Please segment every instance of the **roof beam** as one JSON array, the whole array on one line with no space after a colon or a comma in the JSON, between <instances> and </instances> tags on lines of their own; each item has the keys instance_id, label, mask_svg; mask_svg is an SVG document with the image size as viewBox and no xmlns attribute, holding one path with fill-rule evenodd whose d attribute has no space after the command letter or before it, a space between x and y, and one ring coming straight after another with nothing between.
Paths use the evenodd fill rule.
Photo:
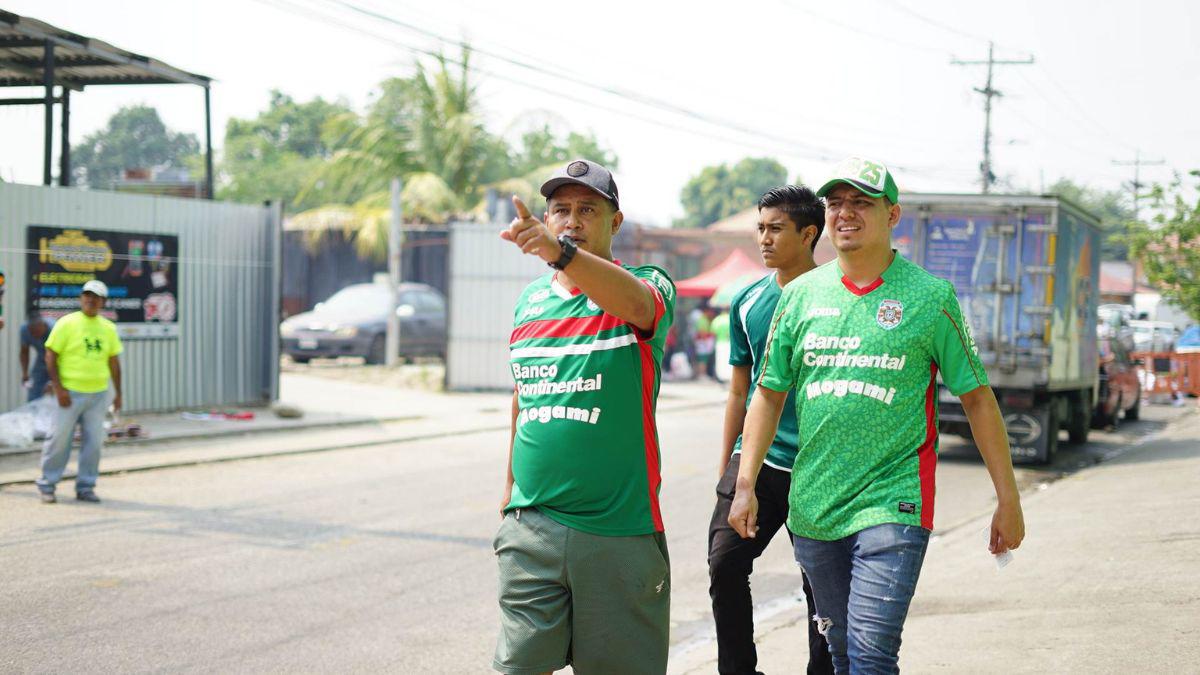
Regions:
<instances>
[{"instance_id":1,"label":"roof beam","mask_svg":"<svg viewBox=\"0 0 1200 675\"><path fill-rule=\"evenodd\" d=\"M34 86L43 84L43 74L40 68L31 67L28 63L0 58L0 68L4 68L15 71L36 81L29 86ZM55 84L69 88L78 91L82 91L83 86L77 82L69 78L58 76L54 78ZM43 60L39 59L35 61L40 64Z\"/></svg>"}]
</instances>

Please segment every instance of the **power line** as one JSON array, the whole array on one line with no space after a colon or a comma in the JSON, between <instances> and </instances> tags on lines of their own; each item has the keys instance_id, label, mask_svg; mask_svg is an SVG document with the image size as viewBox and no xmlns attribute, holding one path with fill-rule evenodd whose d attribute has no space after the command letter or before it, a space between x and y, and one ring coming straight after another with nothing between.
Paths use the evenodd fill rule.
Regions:
<instances>
[{"instance_id":1,"label":"power line","mask_svg":"<svg viewBox=\"0 0 1200 675\"><path fill-rule=\"evenodd\" d=\"M1141 158L1140 150L1135 151L1135 159L1131 161L1125 161L1113 160L1112 164L1118 166L1132 166L1134 170L1133 178L1132 182L1128 183L1132 193L1135 221L1139 219L1139 203L1141 195L1141 189L1145 186L1140 181L1140 168L1143 166L1149 166L1164 165L1166 160L1145 160Z\"/></svg>"},{"instance_id":2,"label":"power line","mask_svg":"<svg viewBox=\"0 0 1200 675\"><path fill-rule=\"evenodd\" d=\"M985 123L983 141L983 159L980 166L982 193L987 194L996 179L992 170L991 155L991 121L992 99L1003 95L1000 91L994 89L992 85L993 75L993 66L998 65L1012 65L1031 64L1035 61L1032 56L1025 60L995 60L994 55L994 44L989 42L988 57L986 61L964 61L956 59L951 60L952 65L987 65L987 77L985 87L973 89L984 95Z\"/></svg>"},{"instance_id":3,"label":"power line","mask_svg":"<svg viewBox=\"0 0 1200 675\"><path fill-rule=\"evenodd\" d=\"M325 0L326 4L337 5L369 18L413 31L449 45L455 45L538 74L551 76L577 86L588 88L663 112L686 117L700 123L770 143L766 145L681 127L677 124L639 115L623 107L606 106L593 99L584 99L509 75L472 66L477 72L560 98L617 114L668 129L726 142L736 145L753 147L774 154L800 159L832 162L843 154L831 149L752 129L736 122L712 117L687 108L635 92L602 85L580 78L562 74L545 67L511 58L489 50L479 50L464 41L446 37L390 16L340 0ZM293 0L256 0L296 14L301 14L322 23L332 22L342 27L419 54L445 59L449 63L464 65L462 61L427 48L417 47L390 36L385 36L299 4ZM893 164L894 168L927 175L941 173L942 167L918 167Z\"/></svg>"}]
</instances>

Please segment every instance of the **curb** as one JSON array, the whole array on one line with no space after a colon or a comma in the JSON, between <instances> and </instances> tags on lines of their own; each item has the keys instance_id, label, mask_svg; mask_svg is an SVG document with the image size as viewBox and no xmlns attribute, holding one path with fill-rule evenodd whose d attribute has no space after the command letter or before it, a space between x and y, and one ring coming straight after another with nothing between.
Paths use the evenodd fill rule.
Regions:
<instances>
[{"instance_id":1,"label":"curb","mask_svg":"<svg viewBox=\"0 0 1200 675\"><path fill-rule=\"evenodd\" d=\"M100 471L101 477L146 471L276 457L294 456L395 444L509 430L509 423L475 428L393 436L386 438L330 445L320 447L266 452L254 452L175 461L149 461L143 465ZM418 416L395 418L370 418L363 422L345 422L323 425L327 428L394 421L408 421L425 418ZM660 409L659 413L669 413L724 404L724 402L689 402ZM0 486L32 484L36 481L31 479L8 480L0 479ZM182 437L167 439L146 438L138 442L144 442L182 439ZM70 473L64 473L63 480L74 476ZM294 427L285 431L300 430L302 427ZM307 428L316 428L321 425L312 425ZM272 431L263 429L258 432Z\"/></svg>"}]
</instances>

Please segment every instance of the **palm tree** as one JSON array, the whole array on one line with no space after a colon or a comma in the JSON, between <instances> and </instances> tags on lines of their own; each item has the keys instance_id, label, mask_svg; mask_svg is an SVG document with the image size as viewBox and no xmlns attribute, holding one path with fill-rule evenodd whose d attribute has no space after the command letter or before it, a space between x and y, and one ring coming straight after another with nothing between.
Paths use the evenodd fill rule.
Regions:
<instances>
[{"instance_id":1,"label":"palm tree","mask_svg":"<svg viewBox=\"0 0 1200 675\"><path fill-rule=\"evenodd\" d=\"M466 48L457 62L439 54L432 70L419 61L413 77L387 79L366 116L348 112L330 119L326 125L324 141L338 149L313 177L301 198L318 189L336 201L299 214L295 221L310 232L309 242L318 246L323 232L340 230L353 240L361 256L386 258L390 179L399 176L404 180L402 199L406 216L428 222L443 222L479 203L483 184L496 180L490 175L507 164L508 145L485 130L479 117L475 86L470 75L470 51Z\"/></svg>"}]
</instances>

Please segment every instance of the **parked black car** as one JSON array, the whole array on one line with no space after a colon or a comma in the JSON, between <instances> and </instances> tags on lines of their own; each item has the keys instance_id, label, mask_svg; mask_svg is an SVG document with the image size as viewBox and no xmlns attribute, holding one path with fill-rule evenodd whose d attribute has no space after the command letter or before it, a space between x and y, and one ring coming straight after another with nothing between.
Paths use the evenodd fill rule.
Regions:
<instances>
[{"instance_id":1,"label":"parked black car","mask_svg":"<svg viewBox=\"0 0 1200 675\"><path fill-rule=\"evenodd\" d=\"M284 352L298 363L306 363L313 358L334 358L342 356L362 356L368 363L377 364L385 362L386 326L391 300L387 285L362 282L344 288L310 311L285 319L280 328ZM446 347L446 305L443 296L434 288L424 284L406 283L401 285L398 305L394 309L401 321L400 355L407 358L418 356L436 356L444 358Z\"/></svg>"}]
</instances>

